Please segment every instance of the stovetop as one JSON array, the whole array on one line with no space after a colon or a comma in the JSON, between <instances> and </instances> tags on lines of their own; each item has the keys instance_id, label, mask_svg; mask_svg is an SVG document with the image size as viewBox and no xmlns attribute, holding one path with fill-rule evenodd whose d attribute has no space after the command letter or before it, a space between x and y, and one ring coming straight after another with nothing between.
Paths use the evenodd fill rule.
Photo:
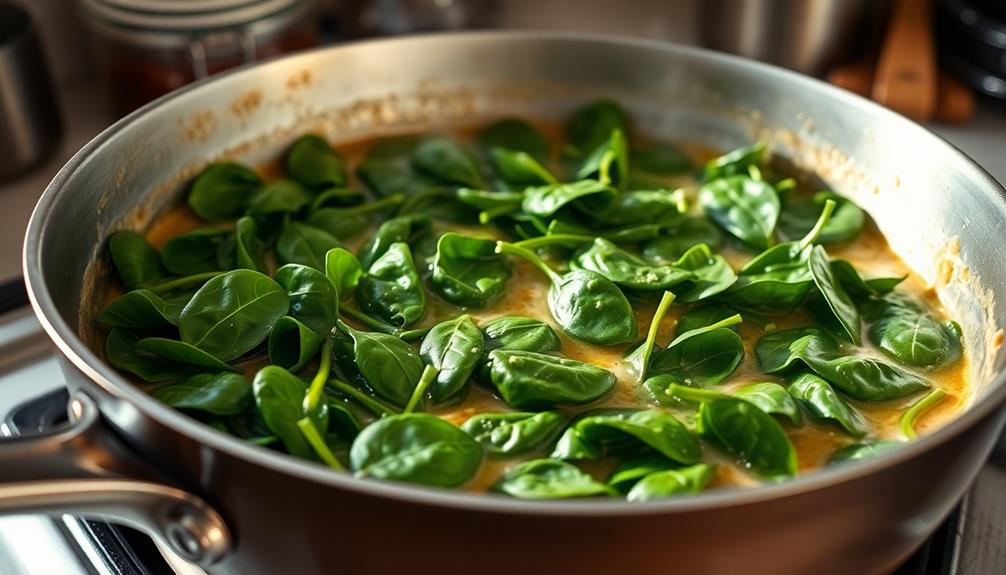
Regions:
<instances>
[{"instance_id":1,"label":"stovetop","mask_svg":"<svg viewBox=\"0 0 1006 575\"><path fill-rule=\"evenodd\" d=\"M0 518L0 575L199 575L201 571L158 547L147 536L130 528L64 515L59 517L21 516ZM989 575L1006 573L1006 442L1002 441L974 485L959 506L920 550L893 575ZM19 308L0 317L0 436L28 434L60 425L66 421L67 391L52 348L29 309Z\"/></svg>"}]
</instances>

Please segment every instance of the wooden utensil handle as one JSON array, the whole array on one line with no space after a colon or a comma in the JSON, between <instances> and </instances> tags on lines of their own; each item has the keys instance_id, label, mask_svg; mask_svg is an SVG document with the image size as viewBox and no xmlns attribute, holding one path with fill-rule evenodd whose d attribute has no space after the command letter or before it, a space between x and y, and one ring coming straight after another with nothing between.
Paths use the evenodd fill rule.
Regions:
<instances>
[{"instance_id":1,"label":"wooden utensil handle","mask_svg":"<svg viewBox=\"0 0 1006 575\"><path fill-rule=\"evenodd\" d=\"M878 63L873 92L873 99L916 120L929 120L935 113L937 97L937 79L935 54L931 26L931 14L928 0L895 0L891 21Z\"/></svg>"}]
</instances>

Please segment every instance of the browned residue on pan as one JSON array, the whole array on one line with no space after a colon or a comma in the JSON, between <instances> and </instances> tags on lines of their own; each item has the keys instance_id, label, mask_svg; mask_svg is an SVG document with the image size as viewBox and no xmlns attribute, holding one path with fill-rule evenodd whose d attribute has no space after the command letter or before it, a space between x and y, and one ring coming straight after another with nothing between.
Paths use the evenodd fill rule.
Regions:
<instances>
[{"instance_id":1,"label":"browned residue on pan","mask_svg":"<svg viewBox=\"0 0 1006 575\"><path fill-rule=\"evenodd\" d=\"M233 100L229 106L229 110L231 114L244 124L255 113L260 109L264 100L264 92L260 89L253 89L241 95Z\"/></svg>"}]
</instances>

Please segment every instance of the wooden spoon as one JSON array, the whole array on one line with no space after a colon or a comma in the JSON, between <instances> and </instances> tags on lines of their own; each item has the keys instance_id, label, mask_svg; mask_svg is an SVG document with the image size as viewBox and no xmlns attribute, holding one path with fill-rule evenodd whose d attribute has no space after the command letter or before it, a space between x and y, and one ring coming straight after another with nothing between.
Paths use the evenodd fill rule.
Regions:
<instances>
[{"instance_id":1,"label":"wooden spoon","mask_svg":"<svg viewBox=\"0 0 1006 575\"><path fill-rule=\"evenodd\" d=\"M937 104L937 71L929 0L896 0L893 7L892 16L879 58L871 96L874 100L918 121L926 121L934 116Z\"/></svg>"}]
</instances>

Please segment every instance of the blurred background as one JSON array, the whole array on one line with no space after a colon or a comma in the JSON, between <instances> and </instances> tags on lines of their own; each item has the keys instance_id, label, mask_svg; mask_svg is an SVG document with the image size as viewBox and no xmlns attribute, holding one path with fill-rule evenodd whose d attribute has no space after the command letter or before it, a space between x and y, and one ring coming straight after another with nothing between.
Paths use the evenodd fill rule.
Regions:
<instances>
[{"instance_id":1,"label":"blurred background","mask_svg":"<svg viewBox=\"0 0 1006 575\"><path fill-rule=\"evenodd\" d=\"M967 152L1002 182L1006 183L1006 0L0 0L0 315L0 370L0 416L24 400L63 386L50 347L27 308L17 306L26 296L19 276L22 235L32 208L52 176L74 152L112 122L161 94L232 67L304 49L373 37L474 29L522 29L596 32L701 46L767 61L830 81L920 121ZM194 573L185 566L167 564L149 540L130 530L68 517L53 523L29 517L0 520L0 574L145 574ZM961 509L897 575L1006 573L1006 472L988 465ZM9 413L0 424L0 436L54 416L35 401ZM46 404L65 412L65 399L56 398Z\"/></svg>"}]
</instances>

